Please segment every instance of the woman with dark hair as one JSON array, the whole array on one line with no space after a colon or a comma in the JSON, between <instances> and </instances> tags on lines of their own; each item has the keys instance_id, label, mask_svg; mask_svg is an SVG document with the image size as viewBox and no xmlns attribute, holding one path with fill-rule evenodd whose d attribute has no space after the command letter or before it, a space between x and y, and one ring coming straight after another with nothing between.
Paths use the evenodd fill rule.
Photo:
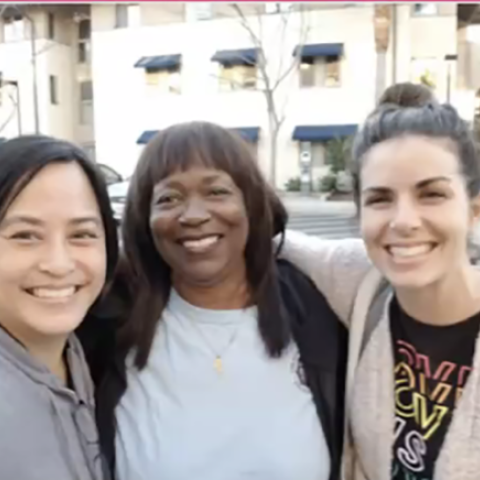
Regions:
<instances>
[{"instance_id":1,"label":"woman with dark hair","mask_svg":"<svg viewBox=\"0 0 480 480\"><path fill-rule=\"evenodd\" d=\"M26 480L48 479L77 480L102 480L109 477L101 456L94 414L93 386L80 344L73 333L90 313L113 275L116 266L118 245L115 226L105 185L100 174L81 150L70 143L43 136L24 136L0 144L0 448L0 478Z\"/></svg>"},{"instance_id":2,"label":"woman with dark hair","mask_svg":"<svg viewBox=\"0 0 480 480\"><path fill-rule=\"evenodd\" d=\"M452 106L427 101L415 106L393 105L390 99L369 116L356 138L353 149L355 194L366 253L354 239L330 243L287 233L284 255L309 274L344 320L350 323L350 339L347 395L348 439L346 446L344 478L359 480L405 480L414 478L429 480L477 480L480 469L480 271L469 260L468 242L480 219L480 164L471 131ZM370 259L376 267L369 271Z\"/></svg>"},{"instance_id":3,"label":"woman with dark hair","mask_svg":"<svg viewBox=\"0 0 480 480\"><path fill-rule=\"evenodd\" d=\"M230 131L210 123L196 122L168 127L146 146L132 179L123 222L123 238L133 307L117 338L115 373L100 385L98 418L111 465L120 480L191 480L232 480L250 477L280 480L324 480L337 478L342 440L344 376L347 332L310 281L288 263L276 260L272 237L284 231L287 215L280 201L264 181L246 143ZM116 424L116 457L111 445Z\"/></svg>"}]
</instances>

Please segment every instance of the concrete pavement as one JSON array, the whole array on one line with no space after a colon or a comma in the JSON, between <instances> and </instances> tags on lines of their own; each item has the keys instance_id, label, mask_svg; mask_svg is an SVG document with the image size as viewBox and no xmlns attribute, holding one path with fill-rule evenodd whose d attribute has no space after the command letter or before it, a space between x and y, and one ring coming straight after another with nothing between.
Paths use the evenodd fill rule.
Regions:
<instances>
[{"instance_id":1,"label":"concrete pavement","mask_svg":"<svg viewBox=\"0 0 480 480\"><path fill-rule=\"evenodd\" d=\"M353 237L359 237L355 206L352 202L332 202L313 197L284 197L283 200L290 214L288 228L306 233L323 237L335 239Z\"/></svg>"}]
</instances>

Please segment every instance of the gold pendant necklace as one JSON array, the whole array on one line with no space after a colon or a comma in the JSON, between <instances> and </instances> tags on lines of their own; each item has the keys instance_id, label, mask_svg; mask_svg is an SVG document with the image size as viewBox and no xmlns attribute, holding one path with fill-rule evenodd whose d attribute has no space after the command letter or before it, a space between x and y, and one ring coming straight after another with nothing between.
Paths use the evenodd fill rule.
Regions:
<instances>
[{"instance_id":1,"label":"gold pendant necklace","mask_svg":"<svg viewBox=\"0 0 480 480\"><path fill-rule=\"evenodd\" d=\"M198 334L205 344L211 351L214 355L213 367L216 372L220 375L224 373L223 359L222 358L224 355L232 345L238 334L241 325L237 326L231 337L222 352L218 353L212 346L204 333L198 325L197 326L193 320L191 322Z\"/></svg>"},{"instance_id":2,"label":"gold pendant necklace","mask_svg":"<svg viewBox=\"0 0 480 480\"><path fill-rule=\"evenodd\" d=\"M220 374L224 373L223 372L223 367L222 360L220 356L217 356L214 361L214 367L216 371Z\"/></svg>"}]
</instances>

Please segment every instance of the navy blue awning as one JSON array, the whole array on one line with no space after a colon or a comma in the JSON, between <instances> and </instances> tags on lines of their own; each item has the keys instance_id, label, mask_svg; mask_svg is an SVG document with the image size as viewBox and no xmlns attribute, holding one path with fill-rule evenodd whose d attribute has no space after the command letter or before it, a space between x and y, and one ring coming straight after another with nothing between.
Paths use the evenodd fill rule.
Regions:
<instances>
[{"instance_id":1,"label":"navy blue awning","mask_svg":"<svg viewBox=\"0 0 480 480\"><path fill-rule=\"evenodd\" d=\"M259 127L238 127L234 128L229 129L242 137L246 141L254 143L258 142L260 129Z\"/></svg>"},{"instance_id":2,"label":"navy blue awning","mask_svg":"<svg viewBox=\"0 0 480 480\"><path fill-rule=\"evenodd\" d=\"M147 130L149 131L144 131L138 138L136 143L139 144L147 144L158 132L158 130Z\"/></svg>"},{"instance_id":3,"label":"navy blue awning","mask_svg":"<svg viewBox=\"0 0 480 480\"><path fill-rule=\"evenodd\" d=\"M326 43L324 44L310 44L301 46L297 45L294 50L292 55L294 56L298 54L298 50L301 49L301 57L315 57L338 56L343 56L343 44L339 43Z\"/></svg>"},{"instance_id":4,"label":"navy blue awning","mask_svg":"<svg viewBox=\"0 0 480 480\"><path fill-rule=\"evenodd\" d=\"M258 142L260 127L236 127L234 128L230 128L229 130L233 131L241 136L245 140L254 143ZM149 130L143 132L138 138L136 143L142 145L147 144L158 132L158 130Z\"/></svg>"},{"instance_id":5,"label":"navy blue awning","mask_svg":"<svg viewBox=\"0 0 480 480\"><path fill-rule=\"evenodd\" d=\"M334 138L352 136L356 133L358 126L351 124L349 125L332 125L310 126L299 126L295 127L292 137L295 140L300 141L321 142L330 140Z\"/></svg>"},{"instance_id":6,"label":"navy blue awning","mask_svg":"<svg viewBox=\"0 0 480 480\"><path fill-rule=\"evenodd\" d=\"M154 56L146 57L142 57L135 63L134 67L138 68L151 69L166 69L175 68L179 66L181 62L181 54L175 54L173 55Z\"/></svg>"},{"instance_id":7,"label":"navy blue awning","mask_svg":"<svg viewBox=\"0 0 480 480\"><path fill-rule=\"evenodd\" d=\"M233 65L240 65L244 64L249 65L255 65L257 61L257 49L252 49L230 50L224 50L216 52L211 59L211 61L218 62L222 64Z\"/></svg>"}]
</instances>

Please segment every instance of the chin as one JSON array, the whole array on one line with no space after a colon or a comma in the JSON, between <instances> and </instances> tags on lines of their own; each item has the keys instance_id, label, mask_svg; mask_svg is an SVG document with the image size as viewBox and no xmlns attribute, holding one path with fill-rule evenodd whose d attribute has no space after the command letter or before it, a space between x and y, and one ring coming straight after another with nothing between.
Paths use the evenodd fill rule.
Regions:
<instances>
[{"instance_id":1,"label":"chin","mask_svg":"<svg viewBox=\"0 0 480 480\"><path fill-rule=\"evenodd\" d=\"M417 270L409 272L384 272L384 274L394 288L415 289L420 289L428 287L438 282L440 277L432 272L424 272Z\"/></svg>"},{"instance_id":2,"label":"chin","mask_svg":"<svg viewBox=\"0 0 480 480\"><path fill-rule=\"evenodd\" d=\"M38 316L32 321L28 322L30 328L45 337L52 336L52 337L67 336L74 332L82 322L84 320L85 314L80 315L80 314L69 313L61 315L61 314L46 316Z\"/></svg>"}]
</instances>

